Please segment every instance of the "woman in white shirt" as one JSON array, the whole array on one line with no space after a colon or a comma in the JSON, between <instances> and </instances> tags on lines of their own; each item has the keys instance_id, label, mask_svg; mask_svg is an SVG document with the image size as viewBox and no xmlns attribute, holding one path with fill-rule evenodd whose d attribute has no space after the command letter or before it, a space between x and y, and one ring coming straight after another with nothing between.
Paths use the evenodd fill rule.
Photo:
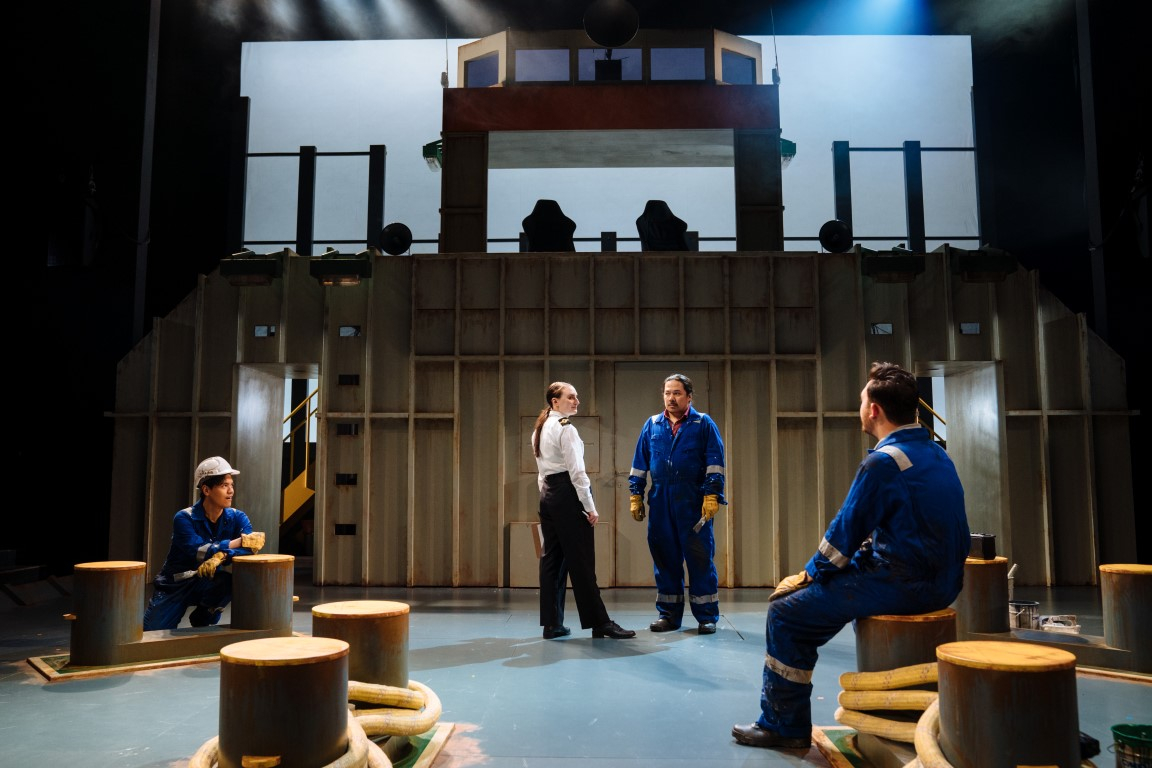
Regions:
<instances>
[{"instance_id":1,"label":"woman in white shirt","mask_svg":"<svg viewBox=\"0 0 1152 768\"><path fill-rule=\"evenodd\" d=\"M540 620L545 640L568 636L572 631L563 624L567 582L570 575L582 628L591 629L593 638L625 639L635 637L634 631L624 629L611 620L600 596L595 571L595 549L593 527L599 518L591 492L583 458L584 445L571 421L579 406L577 392L570 383L554 381L546 392L546 406L537 418L531 440L538 467L539 507L543 545L539 568L540 580Z\"/></svg>"}]
</instances>

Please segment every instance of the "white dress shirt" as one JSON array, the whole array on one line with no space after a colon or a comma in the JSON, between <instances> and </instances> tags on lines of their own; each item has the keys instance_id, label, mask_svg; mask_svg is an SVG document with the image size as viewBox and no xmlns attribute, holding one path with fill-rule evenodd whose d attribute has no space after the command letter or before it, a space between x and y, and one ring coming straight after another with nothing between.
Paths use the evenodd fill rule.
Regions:
<instances>
[{"instance_id":1,"label":"white dress shirt","mask_svg":"<svg viewBox=\"0 0 1152 768\"><path fill-rule=\"evenodd\" d=\"M584 465L584 445L575 426L559 412L552 410L541 428L539 438L540 454L537 458L538 472L538 484L540 491L544 490L544 478L548 475L567 471L586 514L597 513L590 488L590 481Z\"/></svg>"}]
</instances>

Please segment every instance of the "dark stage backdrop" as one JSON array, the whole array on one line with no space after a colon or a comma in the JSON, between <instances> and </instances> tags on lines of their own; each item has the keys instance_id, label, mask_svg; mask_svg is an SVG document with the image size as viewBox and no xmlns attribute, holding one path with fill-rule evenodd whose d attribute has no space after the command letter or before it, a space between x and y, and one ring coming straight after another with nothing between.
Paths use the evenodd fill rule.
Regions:
<instances>
[{"instance_id":1,"label":"dark stage backdrop","mask_svg":"<svg viewBox=\"0 0 1152 768\"><path fill-rule=\"evenodd\" d=\"M228 251L229 161L240 78L240 46L245 41L376 39L478 38L505 29L579 28L588 2L389 0L378 13L359 3L355 19L321 15L334 4L305 2L288 14L289 3L127 1L38 8L52 33L28 58L47 62L47 82L31 103L46 102L46 122L34 108L23 113L29 133L45 130L44 172L49 247L11 301L17 341L11 360L21 364L7 460L19 488L0 546L66 573L74 563L106 558L108 511L117 501L117 480L110 477L111 424L116 364L151 326L152 318L165 316ZM975 125L982 232L991 245L1010 251L1073 311L1086 313L1093 328L1128 361L1132 408L1145 407L1147 385L1133 373L1146 348L1149 241L1143 161L1147 154L1149 83L1141 33L1148 28L1148 4L1084 0L935 0L904 8L888 19L864 16L860 2L634 0L641 28L715 28L738 35L955 34L972 35ZM1147 461L1141 416L1133 421L1134 476ZM1141 562L1152 562L1148 515L1141 515Z\"/></svg>"}]
</instances>

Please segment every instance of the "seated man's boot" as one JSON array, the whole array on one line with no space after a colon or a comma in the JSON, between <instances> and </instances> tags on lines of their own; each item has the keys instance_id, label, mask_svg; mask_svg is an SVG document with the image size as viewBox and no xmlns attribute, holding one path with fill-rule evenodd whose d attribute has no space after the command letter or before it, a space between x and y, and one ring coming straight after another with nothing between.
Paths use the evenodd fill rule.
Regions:
<instances>
[{"instance_id":1,"label":"seated man's boot","mask_svg":"<svg viewBox=\"0 0 1152 768\"><path fill-rule=\"evenodd\" d=\"M746 745L767 748L800 749L808 749L811 745L811 737L785 737L771 730L762 728L757 722L747 725L734 725L732 731L732 735L738 743Z\"/></svg>"}]
</instances>

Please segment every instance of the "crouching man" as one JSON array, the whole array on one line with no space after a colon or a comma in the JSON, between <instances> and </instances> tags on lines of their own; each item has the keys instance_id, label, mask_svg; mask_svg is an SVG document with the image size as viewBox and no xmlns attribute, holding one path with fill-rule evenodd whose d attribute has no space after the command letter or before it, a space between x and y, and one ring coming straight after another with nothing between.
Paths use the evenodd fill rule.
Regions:
<instances>
[{"instance_id":1,"label":"crouching man","mask_svg":"<svg viewBox=\"0 0 1152 768\"><path fill-rule=\"evenodd\" d=\"M143 626L144 631L177 628L189 607L193 608L188 620L193 627L215 626L232 597L232 578L229 565L234 556L256 554L265 544L265 533L253 532L251 522L244 512L231 506L235 490L233 476L240 474L223 457L206 458L196 467L193 483L200 499L192 506L178 511L173 520L171 546L161 570L154 578L154 591L144 615Z\"/></svg>"}]
</instances>

